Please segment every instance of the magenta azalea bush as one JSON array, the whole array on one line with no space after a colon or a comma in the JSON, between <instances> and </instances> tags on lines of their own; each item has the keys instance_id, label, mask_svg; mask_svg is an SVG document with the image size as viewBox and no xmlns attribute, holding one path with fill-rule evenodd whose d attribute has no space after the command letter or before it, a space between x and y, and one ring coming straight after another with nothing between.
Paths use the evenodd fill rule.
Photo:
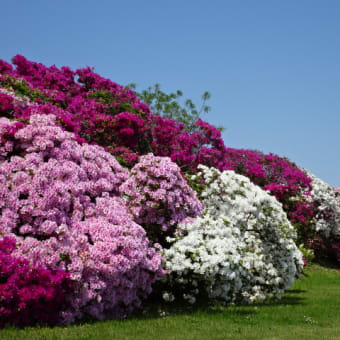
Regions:
<instances>
[{"instance_id":1,"label":"magenta azalea bush","mask_svg":"<svg viewBox=\"0 0 340 340\"><path fill-rule=\"evenodd\" d=\"M40 266L31 266L25 258L17 258L10 254L16 250L16 243L13 238L5 237L0 242L0 327L10 324L18 326L24 326L33 325L37 323L49 324L53 324L57 322L59 317L59 311L65 307L66 299L66 295L70 293L72 289L72 284L69 278L69 274L62 270L50 270Z\"/></svg>"},{"instance_id":2,"label":"magenta azalea bush","mask_svg":"<svg viewBox=\"0 0 340 340\"><path fill-rule=\"evenodd\" d=\"M12 59L15 69L9 64L4 61L0 60L0 87L27 99L31 105L16 105L15 101L7 98L0 98L0 106L7 116L22 120L27 121L32 114L54 114L57 118L58 123L66 130L74 133L79 141L99 144L118 157L121 163L131 167L138 161L138 156L151 152L158 156L165 156L169 157L187 171L194 171L198 164L206 162L220 168L223 164L224 155L226 150L219 130L209 124L198 119L196 126L196 132L189 134L185 129L183 124L150 113L149 108L138 99L134 92L98 75L89 68L80 69L73 71L67 67L58 68L54 66L47 67L42 64L29 61L22 56L18 55Z\"/></svg>"},{"instance_id":3,"label":"magenta azalea bush","mask_svg":"<svg viewBox=\"0 0 340 340\"><path fill-rule=\"evenodd\" d=\"M141 224L149 233L152 240L165 244L165 238L173 234L178 224L189 217L194 217L199 216L204 207L197 198L195 192L189 186L181 174L179 166L166 157L157 157L150 153L140 157L140 161L131 170L129 179L124 182L120 188L121 192L127 201L127 204L137 223Z\"/></svg>"},{"instance_id":4,"label":"magenta azalea bush","mask_svg":"<svg viewBox=\"0 0 340 340\"><path fill-rule=\"evenodd\" d=\"M163 273L161 257L158 246L151 245L143 228L135 223L124 202L119 196L119 187L128 177L128 171L122 168L112 155L106 152L99 146L77 143L72 134L64 131L55 125L55 117L50 115L33 115L26 127L20 128L19 123L10 121L6 118L0 118L0 130L2 142L0 172L0 235L9 236L16 240L17 248L13 253L13 257L26 259L31 265L44 267L49 270L61 270L67 272L75 285L74 289L66 295L66 308L59 313L60 321L69 322L87 315L100 319L109 316L122 316L140 306L142 299L146 298L151 291L151 284Z\"/></svg>"}]
</instances>

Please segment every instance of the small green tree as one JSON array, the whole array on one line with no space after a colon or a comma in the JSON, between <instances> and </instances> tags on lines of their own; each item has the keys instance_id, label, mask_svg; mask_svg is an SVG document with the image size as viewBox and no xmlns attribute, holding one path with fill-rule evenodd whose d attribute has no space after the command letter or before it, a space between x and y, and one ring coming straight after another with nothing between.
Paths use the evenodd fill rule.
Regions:
<instances>
[{"instance_id":1,"label":"small green tree","mask_svg":"<svg viewBox=\"0 0 340 340\"><path fill-rule=\"evenodd\" d=\"M180 100L182 99L183 95L182 91L178 90L174 93L167 94L161 90L160 84L156 84L147 88L147 89L140 92L136 92L136 84L130 84L125 87L135 90L136 95L141 99L141 101L148 105L152 113L159 115L167 119L173 119L185 125L185 129L192 133L195 128L195 123L201 114L211 112L211 107L207 105L207 101L211 98L211 94L207 91L204 92L201 97L202 101L199 110L191 99L186 99L181 105ZM223 131L224 127L218 127L219 130Z\"/></svg>"}]
</instances>

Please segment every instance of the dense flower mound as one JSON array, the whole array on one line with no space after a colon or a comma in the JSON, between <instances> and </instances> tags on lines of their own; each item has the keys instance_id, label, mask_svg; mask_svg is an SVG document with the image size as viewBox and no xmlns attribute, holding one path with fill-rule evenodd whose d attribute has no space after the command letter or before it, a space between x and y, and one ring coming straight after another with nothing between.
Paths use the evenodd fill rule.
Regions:
<instances>
[{"instance_id":1,"label":"dense flower mound","mask_svg":"<svg viewBox=\"0 0 340 340\"><path fill-rule=\"evenodd\" d=\"M169 157L188 171L195 171L198 164L202 163L221 168L224 162L225 147L219 130L207 123L199 119L196 123L194 132L189 133L185 129L183 124L151 114L148 107L137 98L134 92L96 74L89 68L80 69L73 71L66 66L59 69L55 66L47 67L42 64L29 61L22 56L16 55L12 60L16 68L0 59L0 87L5 90L29 99L26 106L18 105L7 97L0 98L0 114L26 121L33 114L54 114L63 128L74 133L80 141L85 141L101 145L121 160L125 165L132 166L138 161L138 156L152 152L156 155Z\"/></svg>"},{"instance_id":2,"label":"dense flower mound","mask_svg":"<svg viewBox=\"0 0 340 340\"><path fill-rule=\"evenodd\" d=\"M314 225L315 231L321 234L326 237L336 237L340 238L340 208L339 201L334 190L331 186L314 175L308 170L304 170L312 180L312 189L311 194L312 202L314 203L316 212L314 219Z\"/></svg>"},{"instance_id":3,"label":"dense flower mound","mask_svg":"<svg viewBox=\"0 0 340 340\"><path fill-rule=\"evenodd\" d=\"M61 321L68 322L85 315L100 318L112 315L123 316L134 308L140 306L141 302L151 291L151 285L162 273L162 257L157 249L151 245L143 228L135 223L119 193L119 187L128 177L128 171L122 168L112 155L106 152L99 146L77 143L73 135L56 126L54 115L33 115L28 125L24 128L17 122L12 122L5 118L0 119L1 158L0 169L0 234L15 238L18 246L13 255L17 257L27 259L31 265L40 265L50 270L63 270L68 272L76 287L70 294L66 295L67 308L60 313Z\"/></svg>"},{"instance_id":4,"label":"dense flower mound","mask_svg":"<svg viewBox=\"0 0 340 340\"><path fill-rule=\"evenodd\" d=\"M303 266L302 255L294 243L295 232L280 204L276 199L255 185L251 183L249 179L232 171L219 172L217 169L201 166L199 176L193 180L205 180L205 188L201 194L205 208L203 216L179 226L179 230L170 248L164 250L166 266L171 272L167 277L168 290L162 295L166 299L171 301L176 293L181 292L184 298L193 303L197 295L204 294L213 299L219 299L225 302L231 301L248 303L281 294L292 285L295 276L301 272Z\"/></svg>"},{"instance_id":5,"label":"dense flower mound","mask_svg":"<svg viewBox=\"0 0 340 340\"><path fill-rule=\"evenodd\" d=\"M66 294L70 292L72 287L69 274L62 270L51 271L40 266L31 267L26 259L15 258L11 253L16 250L16 244L15 240L5 236L0 242L0 328L8 324L19 326L24 326L33 325L37 323L52 324L58 321L58 316L60 309L65 308L66 298Z\"/></svg>"},{"instance_id":6,"label":"dense flower mound","mask_svg":"<svg viewBox=\"0 0 340 340\"><path fill-rule=\"evenodd\" d=\"M172 235L178 223L189 217L195 217L199 215L203 208L203 206L197 198L194 190L190 188L186 181L181 174L180 168L167 157L157 157L150 153L140 158L139 162L131 169L130 178L121 185L120 190L127 201L131 212L135 217L136 222L142 225L149 233L151 239L164 244L165 236Z\"/></svg>"},{"instance_id":7,"label":"dense flower mound","mask_svg":"<svg viewBox=\"0 0 340 340\"><path fill-rule=\"evenodd\" d=\"M309 197L311 189L311 185L312 179L295 164L290 161L286 158L271 154L266 155L258 151L228 148L226 160L228 164L227 170L233 170L237 173L250 178L252 182L267 190L281 202L291 222L306 226L315 213L313 207L309 202Z\"/></svg>"},{"instance_id":8,"label":"dense flower mound","mask_svg":"<svg viewBox=\"0 0 340 340\"><path fill-rule=\"evenodd\" d=\"M337 191L328 184L314 175L310 171L303 169L303 170L312 180L312 190L310 194L310 201L314 208L315 213L310 225L310 230L306 233L305 237L307 240L305 242L308 247L314 250L317 257L327 257L339 259L340 255L340 200L337 195Z\"/></svg>"}]
</instances>

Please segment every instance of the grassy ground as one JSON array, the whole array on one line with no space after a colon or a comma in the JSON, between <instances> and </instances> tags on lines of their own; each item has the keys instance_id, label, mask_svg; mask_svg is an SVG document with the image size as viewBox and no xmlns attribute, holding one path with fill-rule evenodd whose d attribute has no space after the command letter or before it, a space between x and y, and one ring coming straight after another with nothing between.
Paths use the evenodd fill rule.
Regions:
<instances>
[{"instance_id":1,"label":"grassy ground","mask_svg":"<svg viewBox=\"0 0 340 340\"><path fill-rule=\"evenodd\" d=\"M250 306L203 308L199 307L193 310L170 309L165 306L158 307L153 305L143 316L128 319L89 323L65 327L47 328L6 329L0 330L0 339L12 340L17 339L110 339L129 340L133 339L172 340L226 339L281 340L285 339L312 340L340 340L340 271L323 266L313 265L306 270L306 275L297 281L281 300L268 302Z\"/></svg>"}]
</instances>

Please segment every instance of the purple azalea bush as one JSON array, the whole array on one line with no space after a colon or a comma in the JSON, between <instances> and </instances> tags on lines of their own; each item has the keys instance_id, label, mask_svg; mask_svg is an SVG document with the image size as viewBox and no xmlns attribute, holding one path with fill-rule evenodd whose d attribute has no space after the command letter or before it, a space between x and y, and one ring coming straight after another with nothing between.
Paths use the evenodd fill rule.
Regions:
<instances>
[{"instance_id":1,"label":"purple azalea bush","mask_svg":"<svg viewBox=\"0 0 340 340\"><path fill-rule=\"evenodd\" d=\"M18 122L12 122L6 118L0 118L0 135L2 142L0 170L0 234L11 237L16 241L17 247L12 253L15 258L27 260L32 266L41 266L49 270L58 270L68 273L75 286L73 290L65 295L66 303L64 309L59 311L59 321L67 323L88 315L99 319L110 316L122 317L141 305L142 300L150 294L152 284L162 273L162 258L158 245L153 246L149 241L143 228L134 221L119 193L119 187L128 177L128 171L120 166L114 157L98 146L85 144L80 145L71 133L63 131L55 122L55 115L33 115L26 127L20 127Z\"/></svg>"},{"instance_id":2,"label":"purple azalea bush","mask_svg":"<svg viewBox=\"0 0 340 340\"><path fill-rule=\"evenodd\" d=\"M176 229L176 226L187 218L199 216L204 207L197 198L194 190L190 188L185 179L181 174L179 167L167 157L157 157L150 153L144 156L141 156L139 162L131 170L129 179L124 182L120 188L121 192L127 201L127 204L137 223L141 224L149 233L151 239L165 245L166 236L172 236Z\"/></svg>"}]
</instances>

